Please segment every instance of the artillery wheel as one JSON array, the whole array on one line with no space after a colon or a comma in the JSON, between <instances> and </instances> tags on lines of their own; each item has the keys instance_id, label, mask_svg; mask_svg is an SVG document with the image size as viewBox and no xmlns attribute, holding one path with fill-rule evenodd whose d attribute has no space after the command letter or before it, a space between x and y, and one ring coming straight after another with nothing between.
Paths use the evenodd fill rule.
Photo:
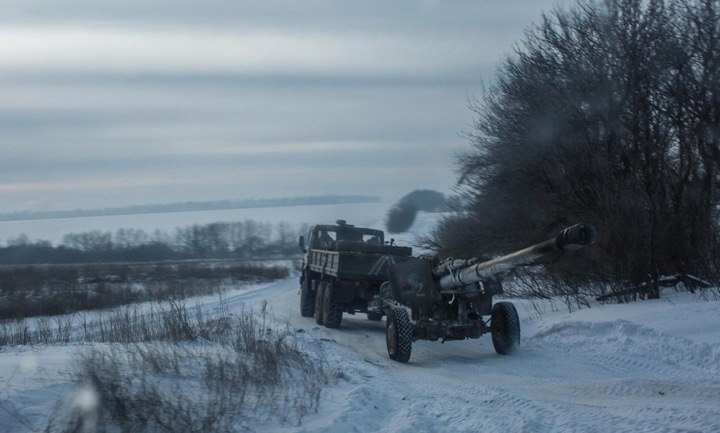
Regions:
<instances>
[{"instance_id":1,"label":"artillery wheel","mask_svg":"<svg viewBox=\"0 0 720 433\"><path fill-rule=\"evenodd\" d=\"M311 281L307 275L305 275L301 284L300 303L300 311L302 317L312 317L315 311L316 293L310 290L311 285Z\"/></svg>"},{"instance_id":2,"label":"artillery wheel","mask_svg":"<svg viewBox=\"0 0 720 433\"><path fill-rule=\"evenodd\" d=\"M520 344L520 324L517 312L513 304L509 302L498 302L492 307L491 322L491 330L493 346L498 354L504 355L512 353Z\"/></svg>"},{"instance_id":3,"label":"artillery wheel","mask_svg":"<svg viewBox=\"0 0 720 433\"><path fill-rule=\"evenodd\" d=\"M326 285L323 294L323 311L324 323L327 328L338 328L340 325L342 320L343 312L339 304L332 301L332 297L334 289L331 283L326 283Z\"/></svg>"},{"instance_id":4,"label":"artillery wheel","mask_svg":"<svg viewBox=\"0 0 720 433\"><path fill-rule=\"evenodd\" d=\"M367 315L368 320L373 321L379 321L381 320L383 316L382 313L378 312L368 312Z\"/></svg>"},{"instance_id":5,"label":"artillery wheel","mask_svg":"<svg viewBox=\"0 0 720 433\"><path fill-rule=\"evenodd\" d=\"M408 362L411 355L413 336L413 330L407 310L400 307L394 307L388 313L386 323L386 337L388 356L392 359L403 363Z\"/></svg>"},{"instance_id":6,"label":"artillery wheel","mask_svg":"<svg viewBox=\"0 0 720 433\"><path fill-rule=\"evenodd\" d=\"M317 324L321 326L324 322L324 319L323 315L324 311L323 305L325 288L326 288L327 284L326 282L320 282L316 293L315 300L314 316Z\"/></svg>"}]
</instances>

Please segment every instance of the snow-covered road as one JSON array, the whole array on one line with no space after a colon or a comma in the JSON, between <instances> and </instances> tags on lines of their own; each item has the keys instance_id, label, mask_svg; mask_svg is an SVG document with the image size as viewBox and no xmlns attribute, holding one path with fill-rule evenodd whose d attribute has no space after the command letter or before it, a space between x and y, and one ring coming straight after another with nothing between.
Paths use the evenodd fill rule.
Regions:
<instances>
[{"instance_id":1,"label":"snow-covered road","mask_svg":"<svg viewBox=\"0 0 720 433\"><path fill-rule=\"evenodd\" d=\"M477 340L442 343L421 341L414 343L410 364L401 364L388 359L385 348L384 322L370 322L362 315L346 316L340 329L330 330L316 325L313 319L299 317L297 283L289 280L267 286L254 293L238 295L242 300L267 299L276 318L321 340L325 354L332 366L343 373L339 385L330 391L320 413L308 417L302 426L281 430L291 432L525 432L720 432L720 302L704 302L697 295L668 293L666 299L627 305L606 305L569 313L547 311L541 315L527 304L517 303L523 326L523 342L520 352L511 356L495 355L489 335Z\"/></svg>"}]
</instances>

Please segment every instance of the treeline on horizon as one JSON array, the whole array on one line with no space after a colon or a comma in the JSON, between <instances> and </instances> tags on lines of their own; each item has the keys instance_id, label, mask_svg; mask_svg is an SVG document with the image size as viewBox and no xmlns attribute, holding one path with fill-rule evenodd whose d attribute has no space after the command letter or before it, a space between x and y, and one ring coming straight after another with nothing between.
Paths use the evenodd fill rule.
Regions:
<instances>
[{"instance_id":1,"label":"treeline on horizon","mask_svg":"<svg viewBox=\"0 0 720 433\"><path fill-rule=\"evenodd\" d=\"M240 222L219 222L202 225L179 227L170 232L157 230L150 234L140 229L119 229L114 232L97 230L64 235L62 243L56 246L45 240L32 241L24 234L6 241L6 245L0 248L0 265L68 264L114 262L142 262L170 260L221 259L244 259L268 257L290 257L299 254L298 235L308 230L306 225L298 229L285 222L275 224L247 220Z\"/></svg>"},{"instance_id":2,"label":"treeline on horizon","mask_svg":"<svg viewBox=\"0 0 720 433\"><path fill-rule=\"evenodd\" d=\"M99 209L79 209L59 211L24 211L4 213L0 213L0 221L47 219L62 218L83 217L161 213L220 210L277 207L318 205L364 203L379 202L380 198L375 196L355 195L327 195L321 196L288 197L284 198L229 200L194 202L182 202L166 204L160 204L140 205Z\"/></svg>"}]
</instances>

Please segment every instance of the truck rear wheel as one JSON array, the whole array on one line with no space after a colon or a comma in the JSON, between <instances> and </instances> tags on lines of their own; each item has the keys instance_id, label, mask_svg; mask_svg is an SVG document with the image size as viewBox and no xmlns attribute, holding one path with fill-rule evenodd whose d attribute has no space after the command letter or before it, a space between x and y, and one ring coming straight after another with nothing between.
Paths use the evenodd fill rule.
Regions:
<instances>
[{"instance_id":1,"label":"truck rear wheel","mask_svg":"<svg viewBox=\"0 0 720 433\"><path fill-rule=\"evenodd\" d=\"M331 283L326 283L323 295L324 300L323 303L323 313L324 323L327 328L338 328L341 324L343 312L339 305L332 300L334 288Z\"/></svg>"},{"instance_id":2,"label":"truck rear wheel","mask_svg":"<svg viewBox=\"0 0 720 433\"><path fill-rule=\"evenodd\" d=\"M301 283L300 304L300 311L302 317L312 317L315 311L316 293L311 291L310 289L312 281L306 275Z\"/></svg>"},{"instance_id":3,"label":"truck rear wheel","mask_svg":"<svg viewBox=\"0 0 720 433\"><path fill-rule=\"evenodd\" d=\"M512 353L520 344L520 324L517 312L513 304L509 302L498 302L492 307L491 322L491 330L493 346L498 354L505 355Z\"/></svg>"},{"instance_id":4,"label":"truck rear wheel","mask_svg":"<svg viewBox=\"0 0 720 433\"><path fill-rule=\"evenodd\" d=\"M412 325L407 310L400 307L394 307L388 313L386 323L386 337L388 356L392 359L403 363L408 362L411 355L412 347Z\"/></svg>"},{"instance_id":5,"label":"truck rear wheel","mask_svg":"<svg viewBox=\"0 0 720 433\"><path fill-rule=\"evenodd\" d=\"M324 295L326 284L326 282L320 282L316 293L315 300L315 307L314 316L317 324L321 326L324 322L323 312L324 308L323 307Z\"/></svg>"}]
</instances>

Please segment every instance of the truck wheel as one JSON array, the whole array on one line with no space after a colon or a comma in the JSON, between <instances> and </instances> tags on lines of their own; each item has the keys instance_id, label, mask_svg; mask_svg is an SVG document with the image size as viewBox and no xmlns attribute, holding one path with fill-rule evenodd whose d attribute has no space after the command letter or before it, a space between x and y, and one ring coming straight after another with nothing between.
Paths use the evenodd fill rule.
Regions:
<instances>
[{"instance_id":1,"label":"truck wheel","mask_svg":"<svg viewBox=\"0 0 720 433\"><path fill-rule=\"evenodd\" d=\"M381 320L383 316L382 313L378 312L368 312L367 315L368 320L373 321L379 321Z\"/></svg>"},{"instance_id":2,"label":"truck wheel","mask_svg":"<svg viewBox=\"0 0 720 433\"><path fill-rule=\"evenodd\" d=\"M386 323L386 337L388 356L392 359L403 363L408 362L411 354L412 346L412 327L407 310L400 307L394 307L388 313Z\"/></svg>"},{"instance_id":3,"label":"truck wheel","mask_svg":"<svg viewBox=\"0 0 720 433\"><path fill-rule=\"evenodd\" d=\"M331 283L327 283L323 295L324 299L323 304L323 309L324 323L327 328L338 328L341 324L343 312L339 304L332 301L332 299L334 288Z\"/></svg>"},{"instance_id":4,"label":"truck wheel","mask_svg":"<svg viewBox=\"0 0 720 433\"><path fill-rule=\"evenodd\" d=\"M311 281L306 275L301 284L300 303L300 311L302 317L312 317L315 311L316 293L310 290L311 285Z\"/></svg>"},{"instance_id":5,"label":"truck wheel","mask_svg":"<svg viewBox=\"0 0 720 433\"><path fill-rule=\"evenodd\" d=\"M324 322L323 312L324 308L323 307L324 295L326 284L326 282L320 282L316 293L315 300L315 307L314 316L317 324L321 326Z\"/></svg>"},{"instance_id":6,"label":"truck wheel","mask_svg":"<svg viewBox=\"0 0 720 433\"><path fill-rule=\"evenodd\" d=\"M512 353L520 344L520 324L517 312L513 304L509 302L498 302L492 307L491 322L491 330L493 346L498 354L504 355Z\"/></svg>"}]
</instances>

